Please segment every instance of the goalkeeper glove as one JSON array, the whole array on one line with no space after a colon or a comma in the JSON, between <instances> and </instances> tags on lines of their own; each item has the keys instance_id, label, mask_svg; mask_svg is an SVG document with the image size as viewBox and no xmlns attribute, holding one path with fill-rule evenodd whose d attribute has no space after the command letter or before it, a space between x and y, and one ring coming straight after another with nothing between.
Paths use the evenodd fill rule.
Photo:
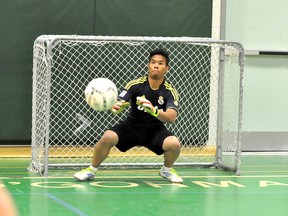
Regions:
<instances>
[{"instance_id":1,"label":"goalkeeper glove","mask_svg":"<svg viewBox=\"0 0 288 216\"><path fill-rule=\"evenodd\" d=\"M157 117L159 114L159 110L155 107L154 107L150 101L145 98L145 96L139 97L139 96L135 99L137 99L136 104L140 106L148 113L155 117Z\"/></svg>"},{"instance_id":2,"label":"goalkeeper glove","mask_svg":"<svg viewBox=\"0 0 288 216\"><path fill-rule=\"evenodd\" d=\"M113 114L118 114L124 110L122 109L124 109L130 105L130 104L129 102L125 102L125 100L118 100L113 106L111 110Z\"/></svg>"}]
</instances>

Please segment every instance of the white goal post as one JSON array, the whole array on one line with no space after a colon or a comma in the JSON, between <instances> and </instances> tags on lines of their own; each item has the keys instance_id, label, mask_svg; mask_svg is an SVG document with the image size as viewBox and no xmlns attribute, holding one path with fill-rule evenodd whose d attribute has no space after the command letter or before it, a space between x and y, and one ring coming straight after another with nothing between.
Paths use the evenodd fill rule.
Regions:
<instances>
[{"instance_id":1,"label":"white goal post","mask_svg":"<svg viewBox=\"0 0 288 216\"><path fill-rule=\"evenodd\" d=\"M33 93L32 116L32 155L28 171L48 175L48 170L52 168L71 167L81 167L90 165L94 146L107 128L118 122L121 118L125 118L129 109L118 116L114 116L108 111L95 111L86 104L84 97L84 90L89 81L98 77L106 77L113 81L119 90L129 81L147 74L147 69L149 52L156 48L165 48L170 54L171 62L167 78L179 92L180 98L179 116L175 123L166 126L181 140L182 148L180 156L175 165L211 166L240 173L240 165L242 114L243 80L244 66L244 49L241 43L207 38L175 37L144 37L110 36L49 35L42 35L35 40L33 50ZM163 159L143 147L135 147L125 153L120 153L116 147L112 149L109 156L101 166L106 167L120 166L125 167L152 167L160 165Z\"/></svg>"}]
</instances>

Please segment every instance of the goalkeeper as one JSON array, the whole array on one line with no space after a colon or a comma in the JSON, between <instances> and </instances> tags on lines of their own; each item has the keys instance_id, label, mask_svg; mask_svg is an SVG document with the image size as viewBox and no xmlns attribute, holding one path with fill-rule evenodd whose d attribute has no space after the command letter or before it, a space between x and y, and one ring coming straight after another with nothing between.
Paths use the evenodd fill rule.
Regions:
<instances>
[{"instance_id":1,"label":"goalkeeper","mask_svg":"<svg viewBox=\"0 0 288 216\"><path fill-rule=\"evenodd\" d=\"M120 151L124 152L135 146L145 146L157 155L164 155L164 163L159 172L160 176L174 183L183 183L182 179L172 167L174 163L177 159L180 153L181 146L179 140L165 127L164 123L172 123L176 120L178 112L178 105L179 97L177 92L165 78L165 75L169 69L169 54L164 50L160 49L156 49L149 54L148 75L129 82L128 82L123 90L119 95L119 99L112 108L112 112L116 114L120 113L127 106L131 107L130 112L126 119L120 122L106 131L95 147L91 166L76 173L74 177L81 181L93 179L100 165L106 158L109 154L111 147L116 146Z\"/></svg>"}]
</instances>

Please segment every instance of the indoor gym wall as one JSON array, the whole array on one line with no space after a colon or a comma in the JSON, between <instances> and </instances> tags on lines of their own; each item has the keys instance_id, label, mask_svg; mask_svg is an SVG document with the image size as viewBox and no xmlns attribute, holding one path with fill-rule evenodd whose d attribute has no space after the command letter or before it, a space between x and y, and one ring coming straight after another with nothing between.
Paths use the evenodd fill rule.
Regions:
<instances>
[{"instance_id":1,"label":"indoor gym wall","mask_svg":"<svg viewBox=\"0 0 288 216\"><path fill-rule=\"evenodd\" d=\"M138 36L180 36L203 37L211 37L212 13L212 0L205 0L201 1L195 0L144 0L80 0L52 0L48 1L40 0L16 0L10 1L0 0L1 5L0 10L0 29L1 33L0 56L1 61L0 68L0 140L1 144L30 144L31 134L32 79L32 54L33 42L39 35L50 34L105 35Z\"/></svg>"}]
</instances>

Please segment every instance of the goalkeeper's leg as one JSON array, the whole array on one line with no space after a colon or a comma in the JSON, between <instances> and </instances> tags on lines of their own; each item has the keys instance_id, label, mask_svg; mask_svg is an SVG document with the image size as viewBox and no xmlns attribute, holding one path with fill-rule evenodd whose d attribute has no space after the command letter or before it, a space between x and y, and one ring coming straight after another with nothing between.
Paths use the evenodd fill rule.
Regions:
<instances>
[{"instance_id":1,"label":"goalkeeper's leg","mask_svg":"<svg viewBox=\"0 0 288 216\"><path fill-rule=\"evenodd\" d=\"M176 170L172 168L173 165L178 158L180 154L181 145L180 144L179 140L174 136L170 136L166 138L165 139L163 143L164 157L164 166L161 168L159 173L161 177L165 178L174 183L182 183L183 181L183 179L177 174Z\"/></svg>"},{"instance_id":2,"label":"goalkeeper's leg","mask_svg":"<svg viewBox=\"0 0 288 216\"><path fill-rule=\"evenodd\" d=\"M171 167L172 167L175 162L178 158L180 154L181 146L179 140L174 136L170 136L166 138L163 143L164 157L164 166Z\"/></svg>"},{"instance_id":3,"label":"goalkeeper's leg","mask_svg":"<svg viewBox=\"0 0 288 216\"><path fill-rule=\"evenodd\" d=\"M92 166L96 168L98 168L103 161L107 158L112 147L116 145L118 142L118 136L114 131L108 130L107 130L99 141L94 148L94 150L92 162Z\"/></svg>"},{"instance_id":4,"label":"goalkeeper's leg","mask_svg":"<svg viewBox=\"0 0 288 216\"><path fill-rule=\"evenodd\" d=\"M118 141L118 135L114 132L110 130L107 130L99 141L94 148L93 158L92 161L91 166L80 171L74 174L74 177L79 180L82 181L88 180L92 180L96 174L97 170L100 165L108 156L112 147L116 145Z\"/></svg>"}]
</instances>

